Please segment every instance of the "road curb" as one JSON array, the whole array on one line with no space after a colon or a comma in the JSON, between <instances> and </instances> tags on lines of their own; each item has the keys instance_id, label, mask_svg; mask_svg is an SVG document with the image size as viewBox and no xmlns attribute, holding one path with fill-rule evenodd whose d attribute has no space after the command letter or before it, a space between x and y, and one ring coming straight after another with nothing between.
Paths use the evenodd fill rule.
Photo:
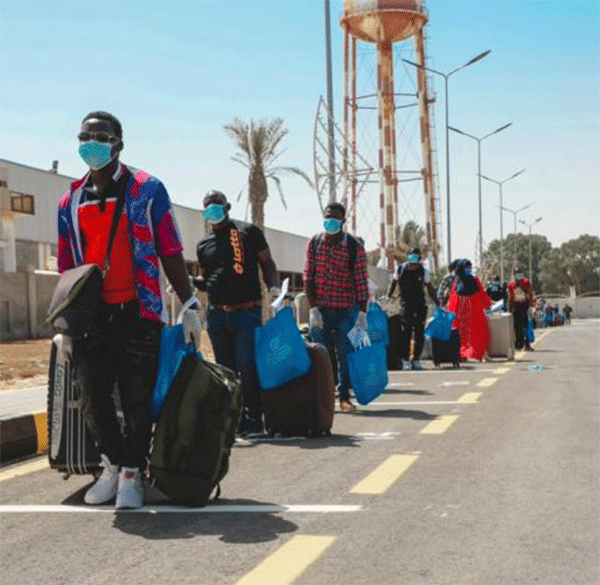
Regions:
<instances>
[{"instance_id":1,"label":"road curb","mask_svg":"<svg viewBox=\"0 0 600 585\"><path fill-rule=\"evenodd\" d=\"M0 461L3 462L34 455L41 455L48 452L48 435L47 412L43 411L20 416L6 420L0 421Z\"/></svg>"}]
</instances>

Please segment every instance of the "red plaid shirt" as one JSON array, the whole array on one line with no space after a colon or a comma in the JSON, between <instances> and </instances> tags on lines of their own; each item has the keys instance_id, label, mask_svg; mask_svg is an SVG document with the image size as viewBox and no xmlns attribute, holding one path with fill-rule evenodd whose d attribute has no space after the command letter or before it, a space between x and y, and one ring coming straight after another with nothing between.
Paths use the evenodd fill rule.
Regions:
<instances>
[{"instance_id":1,"label":"red plaid shirt","mask_svg":"<svg viewBox=\"0 0 600 585\"><path fill-rule=\"evenodd\" d=\"M347 308L368 299L368 276L366 256L364 247L358 244L355 264L353 274L349 270L349 248L348 239L346 235L337 246L329 244L324 236L316 236L317 240L316 250L313 254L312 240L308 243L304 271L304 281L313 281L316 298L316 303L319 308L332 308L336 309Z\"/></svg>"}]
</instances>

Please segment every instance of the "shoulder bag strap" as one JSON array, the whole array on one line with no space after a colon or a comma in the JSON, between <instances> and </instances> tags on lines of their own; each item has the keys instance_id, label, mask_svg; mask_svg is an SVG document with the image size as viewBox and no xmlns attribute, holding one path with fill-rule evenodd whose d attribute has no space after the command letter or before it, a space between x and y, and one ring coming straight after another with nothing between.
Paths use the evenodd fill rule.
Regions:
<instances>
[{"instance_id":1,"label":"shoulder bag strap","mask_svg":"<svg viewBox=\"0 0 600 585\"><path fill-rule=\"evenodd\" d=\"M115 190L117 194L116 202L111 224L103 272L104 276L108 272L110 260L110 256L119 220L124 206L126 186L132 176L129 170L125 166L122 174L115 186Z\"/></svg>"}]
</instances>

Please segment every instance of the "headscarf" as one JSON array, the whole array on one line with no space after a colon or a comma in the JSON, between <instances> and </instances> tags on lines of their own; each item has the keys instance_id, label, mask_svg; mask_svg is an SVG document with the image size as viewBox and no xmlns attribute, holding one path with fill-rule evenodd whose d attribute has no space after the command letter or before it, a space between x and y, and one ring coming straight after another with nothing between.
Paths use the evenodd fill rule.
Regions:
<instances>
[{"instance_id":1,"label":"headscarf","mask_svg":"<svg viewBox=\"0 0 600 585\"><path fill-rule=\"evenodd\" d=\"M467 259L462 259L458 261L456 268L456 274L458 278L456 286L456 293L460 296L470 296L476 294L478 291L478 286L474 277L470 274L466 274L466 270L471 268L472 266L471 262Z\"/></svg>"}]
</instances>

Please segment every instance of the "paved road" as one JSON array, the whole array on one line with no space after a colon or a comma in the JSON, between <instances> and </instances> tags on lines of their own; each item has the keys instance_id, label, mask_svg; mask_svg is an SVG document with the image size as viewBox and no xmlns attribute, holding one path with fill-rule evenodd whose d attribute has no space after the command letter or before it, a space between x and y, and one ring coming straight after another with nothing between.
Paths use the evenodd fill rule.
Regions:
<instances>
[{"instance_id":1,"label":"paved road","mask_svg":"<svg viewBox=\"0 0 600 585\"><path fill-rule=\"evenodd\" d=\"M390 388L377 402L355 415L337 415L332 438L312 440L254 441L234 447L230 472L223 483L222 509L172 510L150 503L142 512L116 514L107 507L93 513L80 502L89 478L72 478L67 482L47 468L10 478L11 468L0 470L0 510L2 583L53 584L263 585L414 585L597 584L599 580L599 433L600 341L598 321L553 329L536 344L536 352L520 356L516 363L478 364L469 370L390 374ZM35 460L28 467L45 464Z\"/></svg>"},{"instance_id":2,"label":"paved road","mask_svg":"<svg viewBox=\"0 0 600 585\"><path fill-rule=\"evenodd\" d=\"M47 405L47 385L42 386L37 386L23 389L7 390L0 392L0 421L9 419L36 412L46 411Z\"/></svg>"}]
</instances>

